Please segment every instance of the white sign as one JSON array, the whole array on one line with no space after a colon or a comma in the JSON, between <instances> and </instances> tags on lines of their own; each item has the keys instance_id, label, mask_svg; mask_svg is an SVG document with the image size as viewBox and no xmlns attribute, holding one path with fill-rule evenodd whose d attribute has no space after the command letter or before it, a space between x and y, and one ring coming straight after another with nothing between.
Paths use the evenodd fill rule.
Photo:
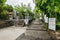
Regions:
<instances>
[{"instance_id":1,"label":"white sign","mask_svg":"<svg viewBox=\"0 0 60 40\"><path fill-rule=\"evenodd\" d=\"M56 28L56 18L49 18L49 29L54 30L55 32Z\"/></svg>"}]
</instances>

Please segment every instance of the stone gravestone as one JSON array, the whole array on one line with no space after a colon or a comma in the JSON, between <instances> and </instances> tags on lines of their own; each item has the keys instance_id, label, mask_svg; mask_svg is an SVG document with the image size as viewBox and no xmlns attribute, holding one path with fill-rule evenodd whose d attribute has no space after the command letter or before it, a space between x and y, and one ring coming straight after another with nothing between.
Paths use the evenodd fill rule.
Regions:
<instances>
[{"instance_id":1,"label":"stone gravestone","mask_svg":"<svg viewBox=\"0 0 60 40\"><path fill-rule=\"evenodd\" d=\"M24 19L25 25L28 25L29 19L29 15L28 15L26 16L25 17L25 21Z\"/></svg>"},{"instance_id":2,"label":"stone gravestone","mask_svg":"<svg viewBox=\"0 0 60 40\"><path fill-rule=\"evenodd\" d=\"M27 26L28 24L28 19L25 19L24 21Z\"/></svg>"}]
</instances>

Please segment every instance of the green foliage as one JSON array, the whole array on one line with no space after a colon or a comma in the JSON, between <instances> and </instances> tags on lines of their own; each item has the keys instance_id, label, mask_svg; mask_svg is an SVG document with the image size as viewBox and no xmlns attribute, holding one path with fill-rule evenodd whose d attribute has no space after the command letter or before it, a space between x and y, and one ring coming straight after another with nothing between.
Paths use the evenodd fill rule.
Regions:
<instances>
[{"instance_id":1,"label":"green foliage","mask_svg":"<svg viewBox=\"0 0 60 40\"><path fill-rule=\"evenodd\" d=\"M35 0L36 7L37 7L42 11L46 13L46 14L49 13L49 15L53 13L57 13L56 12L60 13L60 0Z\"/></svg>"},{"instance_id":2,"label":"green foliage","mask_svg":"<svg viewBox=\"0 0 60 40\"><path fill-rule=\"evenodd\" d=\"M28 13L31 19L34 17L33 13L30 8L25 6L25 5L22 4L21 6L17 6L14 8L18 13L19 11L19 14L20 18L24 19L25 17L26 15L27 17Z\"/></svg>"},{"instance_id":3,"label":"green foliage","mask_svg":"<svg viewBox=\"0 0 60 40\"><path fill-rule=\"evenodd\" d=\"M0 0L0 20L7 20L9 17L7 13L8 12L12 12L13 10L12 6L5 4L6 0Z\"/></svg>"},{"instance_id":4,"label":"green foliage","mask_svg":"<svg viewBox=\"0 0 60 40\"><path fill-rule=\"evenodd\" d=\"M4 5L5 10L7 10L9 12L13 12L13 7L10 5L6 5L8 4Z\"/></svg>"},{"instance_id":5,"label":"green foliage","mask_svg":"<svg viewBox=\"0 0 60 40\"><path fill-rule=\"evenodd\" d=\"M25 10L25 7L17 6L19 7L15 7L15 9L18 13L19 11L19 14L20 18L24 18L25 14L23 13L25 13L24 8Z\"/></svg>"},{"instance_id":6,"label":"green foliage","mask_svg":"<svg viewBox=\"0 0 60 40\"><path fill-rule=\"evenodd\" d=\"M60 15L60 0L34 0L34 4L35 3L37 8L46 14L47 14L48 17L55 17L57 21L57 23L56 25L58 26L58 23L59 25L60 23L59 24L58 21L59 23L60 21L60 17L59 19ZM59 28L60 26L58 27L56 28ZM36 10L36 9L35 8L35 10Z\"/></svg>"},{"instance_id":7,"label":"green foliage","mask_svg":"<svg viewBox=\"0 0 60 40\"><path fill-rule=\"evenodd\" d=\"M0 0L0 14L3 10L3 5L5 4L6 0Z\"/></svg>"},{"instance_id":8,"label":"green foliage","mask_svg":"<svg viewBox=\"0 0 60 40\"><path fill-rule=\"evenodd\" d=\"M7 1L5 0L0 0L0 3L5 3Z\"/></svg>"},{"instance_id":9,"label":"green foliage","mask_svg":"<svg viewBox=\"0 0 60 40\"><path fill-rule=\"evenodd\" d=\"M9 17L6 10L5 10L1 13L0 14L0 20L7 20Z\"/></svg>"},{"instance_id":10,"label":"green foliage","mask_svg":"<svg viewBox=\"0 0 60 40\"><path fill-rule=\"evenodd\" d=\"M45 11L47 5L46 4L47 0L35 0L36 8L37 6L40 10Z\"/></svg>"},{"instance_id":11,"label":"green foliage","mask_svg":"<svg viewBox=\"0 0 60 40\"><path fill-rule=\"evenodd\" d=\"M39 18L41 13L43 12L37 7L35 7L34 12L36 14L33 14L37 17L35 18Z\"/></svg>"}]
</instances>

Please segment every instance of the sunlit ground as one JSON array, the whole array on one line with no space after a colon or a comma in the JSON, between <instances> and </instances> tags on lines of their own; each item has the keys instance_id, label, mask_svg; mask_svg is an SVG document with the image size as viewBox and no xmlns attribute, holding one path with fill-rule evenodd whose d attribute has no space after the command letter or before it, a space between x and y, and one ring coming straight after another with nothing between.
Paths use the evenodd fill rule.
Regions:
<instances>
[{"instance_id":1,"label":"sunlit ground","mask_svg":"<svg viewBox=\"0 0 60 40\"><path fill-rule=\"evenodd\" d=\"M1 29L0 30L0 40L16 40L16 38L20 36L20 35L26 31L26 28L17 27L13 26L10 27Z\"/></svg>"}]
</instances>

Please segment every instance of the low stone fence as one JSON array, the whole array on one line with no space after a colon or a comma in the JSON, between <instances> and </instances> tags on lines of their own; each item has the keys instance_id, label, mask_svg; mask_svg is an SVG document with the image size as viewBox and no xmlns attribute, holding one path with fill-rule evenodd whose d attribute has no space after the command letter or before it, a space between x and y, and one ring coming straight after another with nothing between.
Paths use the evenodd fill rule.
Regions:
<instances>
[{"instance_id":1,"label":"low stone fence","mask_svg":"<svg viewBox=\"0 0 60 40\"><path fill-rule=\"evenodd\" d=\"M58 31L48 30L48 31L50 35L53 40L60 40L60 30Z\"/></svg>"},{"instance_id":2,"label":"low stone fence","mask_svg":"<svg viewBox=\"0 0 60 40\"><path fill-rule=\"evenodd\" d=\"M16 23L18 27L22 27L26 26L25 21L24 23L24 19L19 19L21 20L16 21ZM29 26L32 21L33 20L29 20L28 25Z\"/></svg>"},{"instance_id":3,"label":"low stone fence","mask_svg":"<svg viewBox=\"0 0 60 40\"><path fill-rule=\"evenodd\" d=\"M15 20L6 20L0 21L0 28L3 28L11 26L16 25L16 27L24 27L25 25L24 19L21 19L17 21ZM32 21L33 20L29 20L29 25Z\"/></svg>"},{"instance_id":4,"label":"low stone fence","mask_svg":"<svg viewBox=\"0 0 60 40\"><path fill-rule=\"evenodd\" d=\"M18 27L24 27L24 20L18 20L17 22L16 20L17 26Z\"/></svg>"},{"instance_id":5,"label":"low stone fence","mask_svg":"<svg viewBox=\"0 0 60 40\"><path fill-rule=\"evenodd\" d=\"M56 31L50 30L48 30L48 31L50 35L53 40L60 40L60 36L59 38L60 33Z\"/></svg>"},{"instance_id":6,"label":"low stone fence","mask_svg":"<svg viewBox=\"0 0 60 40\"><path fill-rule=\"evenodd\" d=\"M57 40L60 40L60 30L58 31L56 31L56 36Z\"/></svg>"},{"instance_id":7,"label":"low stone fence","mask_svg":"<svg viewBox=\"0 0 60 40\"><path fill-rule=\"evenodd\" d=\"M13 26L13 22L11 21L0 21L0 28L5 28L6 27Z\"/></svg>"}]
</instances>

